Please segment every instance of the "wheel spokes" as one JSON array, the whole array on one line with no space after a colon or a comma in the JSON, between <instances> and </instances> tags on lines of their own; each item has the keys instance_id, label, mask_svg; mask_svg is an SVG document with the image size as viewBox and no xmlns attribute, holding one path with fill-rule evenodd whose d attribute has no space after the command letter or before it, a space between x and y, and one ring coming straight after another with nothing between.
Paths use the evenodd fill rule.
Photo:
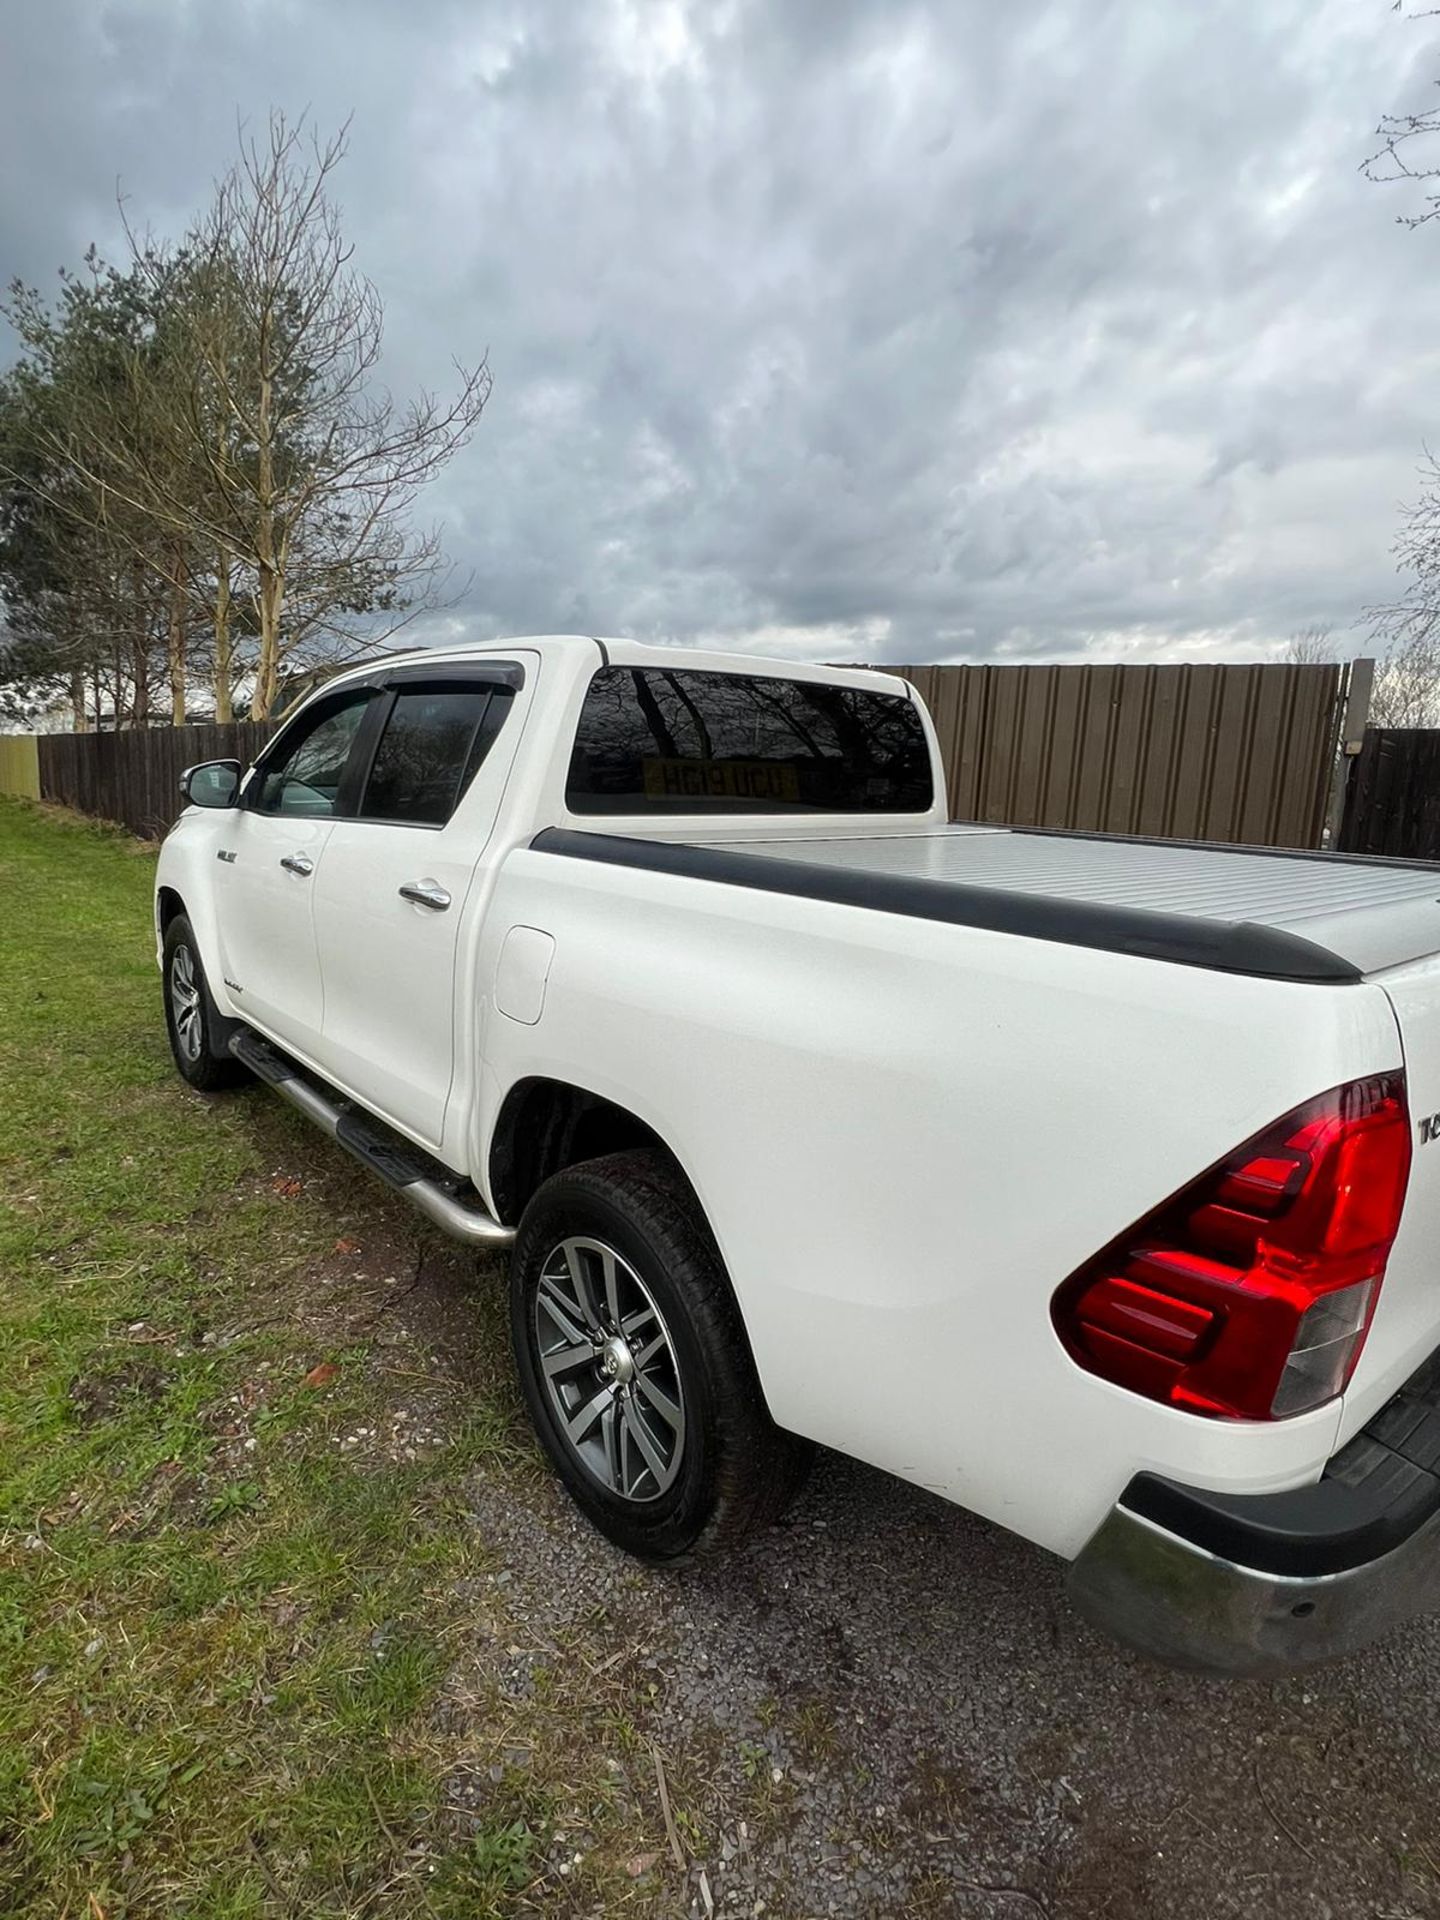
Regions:
<instances>
[{"instance_id":1,"label":"wheel spokes","mask_svg":"<svg viewBox=\"0 0 1440 1920\"><path fill-rule=\"evenodd\" d=\"M572 1443L578 1445L589 1433L606 1409L614 1406L614 1392L608 1383L579 1409L581 1410L566 1421L566 1432Z\"/></svg>"},{"instance_id":2,"label":"wheel spokes","mask_svg":"<svg viewBox=\"0 0 1440 1920\"><path fill-rule=\"evenodd\" d=\"M625 1497L629 1492L623 1462L623 1451L620 1420L620 1404L612 1395L601 1417L601 1433L607 1474L612 1489Z\"/></svg>"},{"instance_id":3,"label":"wheel spokes","mask_svg":"<svg viewBox=\"0 0 1440 1920\"><path fill-rule=\"evenodd\" d=\"M616 1330L621 1328L622 1317L618 1294L618 1264L615 1254L608 1249L601 1249L600 1256L606 1308L609 1327Z\"/></svg>"},{"instance_id":4,"label":"wheel spokes","mask_svg":"<svg viewBox=\"0 0 1440 1920\"><path fill-rule=\"evenodd\" d=\"M636 1375L635 1384L638 1391L677 1435L682 1429L682 1414L679 1405L660 1389L647 1374L641 1372Z\"/></svg>"},{"instance_id":5,"label":"wheel spokes","mask_svg":"<svg viewBox=\"0 0 1440 1920\"><path fill-rule=\"evenodd\" d=\"M203 1034L199 987L192 956L188 948L181 946L176 949L171 961L169 974L170 1006L176 1039L186 1059L193 1061L199 1058L203 1042Z\"/></svg>"},{"instance_id":6,"label":"wheel spokes","mask_svg":"<svg viewBox=\"0 0 1440 1920\"><path fill-rule=\"evenodd\" d=\"M622 1255L600 1240L577 1236L559 1243L542 1266L532 1310L538 1372L568 1450L593 1479L621 1498L641 1503L654 1500L673 1485L681 1464L686 1432L685 1398L674 1349L663 1318L645 1283Z\"/></svg>"},{"instance_id":7,"label":"wheel spokes","mask_svg":"<svg viewBox=\"0 0 1440 1920\"><path fill-rule=\"evenodd\" d=\"M628 1434L640 1452L656 1483L657 1490L663 1490L671 1477L665 1460L646 1428L643 1421L633 1403L627 1401L623 1405L622 1417Z\"/></svg>"},{"instance_id":8,"label":"wheel spokes","mask_svg":"<svg viewBox=\"0 0 1440 1920\"><path fill-rule=\"evenodd\" d=\"M580 1343L564 1345L542 1355L542 1367L546 1376L553 1379L574 1371L582 1366L595 1364L596 1354L593 1344L586 1339Z\"/></svg>"},{"instance_id":9,"label":"wheel spokes","mask_svg":"<svg viewBox=\"0 0 1440 1920\"><path fill-rule=\"evenodd\" d=\"M567 1345L594 1347L584 1326L585 1314L580 1302L566 1295L555 1278L548 1274L541 1277L536 1304L543 1309L560 1332Z\"/></svg>"},{"instance_id":10,"label":"wheel spokes","mask_svg":"<svg viewBox=\"0 0 1440 1920\"><path fill-rule=\"evenodd\" d=\"M649 1343L635 1352L635 1363L637 1370L642 1371L650 1365L659 1354L668 1351L668 1343L664 1334L660 1332Z\"/></svg>"},{"instance_id":11,"label":"wheel spokes","mask_svg":"<svg viewBox=\"0 0 1440 1920\"><path fill-rule=\"evenodd\" d=\"M601 1332L603 1324L603 1315L588 1268L586 1256L590 1250L575 1241L566 1242L565 1258L576 1300L587 1326L594 1332Z\"/></svg>"}]
</instances>

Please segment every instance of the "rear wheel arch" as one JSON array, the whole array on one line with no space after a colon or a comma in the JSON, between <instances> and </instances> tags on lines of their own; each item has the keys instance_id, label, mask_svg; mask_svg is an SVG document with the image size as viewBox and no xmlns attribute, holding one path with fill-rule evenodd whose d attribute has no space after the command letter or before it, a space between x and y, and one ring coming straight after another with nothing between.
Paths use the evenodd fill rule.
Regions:
<instances>
[{"instance_id":1,"label":"rear wheel arch","mask_svg":"<svg viewBox=\"0 0 1440 1920\"><path fill-rule=\"evenodd\" d=\"M532 1197L555 1175L620 1154L650 1151L667 1165L678 1186L684 1189L698 1225L711 1242L736 1311L751 1360L758 1367L743 1305L703 1198L682 1157L654 1127L628 1107L576 1084L543 1077L529 1077L516 1082L504 1098L491 1139L488 1157L491 1203L498 1219L519 1224Z\"/></svg>"},{"instance_id":2,"label":"rear wheel arch","mask_svg":"<svg viewBox=\"0 0 1440 1920\"><path fill-rule=\"evenodd\" d=\"M650 1148L666 1155L694 1190L677 1155L657 1131L632 1110L577 1084L544 1077L528 1077L516 1082L505 1095L491 1137L487 1160L492 1198L500 1218L517 1221L533 1194L552 1176L582 1162L625 1150Z\"/></svg>"}]
</instances>

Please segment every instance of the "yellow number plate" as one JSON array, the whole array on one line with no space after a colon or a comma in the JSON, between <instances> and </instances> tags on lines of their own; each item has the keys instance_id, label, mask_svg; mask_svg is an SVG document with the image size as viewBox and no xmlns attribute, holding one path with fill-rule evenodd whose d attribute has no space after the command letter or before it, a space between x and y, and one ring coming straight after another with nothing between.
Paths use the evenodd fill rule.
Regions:
<instances>
[{"instance_id":1,"label":"yellow number plate","mask_svg":"<svg viewBox=\"0 0 1440 1920\"><path fill-rule=\"evenodd\" d=\"M783 763L659 758L644 761L645 793L651 799L690 799L709 798L799 804L800 796L798 776L794 767Z\"/></svg>"}]
</instances>

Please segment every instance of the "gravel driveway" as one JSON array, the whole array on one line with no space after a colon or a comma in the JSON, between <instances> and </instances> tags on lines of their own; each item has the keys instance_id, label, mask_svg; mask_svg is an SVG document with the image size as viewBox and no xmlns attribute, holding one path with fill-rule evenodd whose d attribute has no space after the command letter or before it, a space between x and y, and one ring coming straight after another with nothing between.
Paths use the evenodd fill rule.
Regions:
<instances>
[{"instance_id":1,"label":"gravel driveway","mask_svg":"<svg viewBox=\"0 0 1440 1920\"><path fill-rule=\"evenodd\" d=\"M875 1471L827 1454L786 1522L725 1563L660 1574L623 1559L582 1522L547 1476L481 1478L471 1490L476 1522L503 1563L510 1604L544 1636L578 1628L634 1658L655 1687L645 1729L670 1753L699 1754L714 1792L706 1811L720 1844L689 1864L690 1912L784 1916L1118 1916L1352 1916L1372 1920L1440 1914L1440 1621L1419 1625L1360 1659L1278 1684L1206 1682L1153 1667L1103 1641L1068 1610L1058 1562L1007 1533Z\"/></svg>"},{"instance_id":2,"label":"gravel driveway","mask_svg":"<svg viewBox=\"0 0 1440 1920\"><path fill-rule=\"evenodd\" d=\"M571 1702L612 1688L618 1737L598 1754L632 1808L637 1855L633 1913L864 1920L1049 1916L1051 1920L1250 1920L1440 1920L1440 1618L1414 1626L1356 1660L1278 1683L1215 1683L1151 1666L1093 1633L1067 1607L1060 1563L1010 1534L884 1474L825 1453L786 1521L725 1561L662 1573L624 1558L587 1527L534 1454L528 1467L498 1462L478 1470L465 1491L488 1573L474 1583L472 1636L456 1641L449 1710L485 1730L499 1698L543 1697L561 1674ZM412 1418L438 1421L475 1391L512 1409L515 1433L526 1434L507 1357L502 1272L426 1235L414 1284L384 1304L407 1366L448 1382L438 1401L421 1394ZM555 1838L542 1913L606 1920L616 1909L554 1903L569 1850L586 1847L583 1813ZM667 1755L681 1829L666 1851L650 1754Z\"/></svg>"}]
</instances>

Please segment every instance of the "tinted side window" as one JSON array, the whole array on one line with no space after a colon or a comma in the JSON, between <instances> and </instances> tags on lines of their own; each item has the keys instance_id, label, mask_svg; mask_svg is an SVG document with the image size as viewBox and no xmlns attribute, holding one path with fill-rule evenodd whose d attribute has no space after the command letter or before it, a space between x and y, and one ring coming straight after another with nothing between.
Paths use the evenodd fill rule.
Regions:
<instances>
[{"instance_id":1,"label":"tinted side window","mask_svg":"<svg viewBox=\"0 0 1440 1920\"><path fill-rule=\"evenodd\" d=\"M373 690L361 689L335 703L318 708L313 718L302 719L281 744L277 757L263 761L250 804L260 812L324 817L335 812L341 780L365 710L373 696Z\"/></svg>"},{"instance_id":2,"label":"tinted side window","mask_svg":"<svg viewBox=\"0 0 1440 1920\"><path fill-rule=\"evenodd\" d=\"M567 781L566 802L574 812L921 812L932 803L931 766L923 725L910 698L822 684L704 671L611 667L594 674L584 703Z\"/></svg>"},{"instance_id":3,"label":"tinted side window","mask_svg":"<svg viewBox=\"0 0 1440 1920\"><path fill-rule=\"evenodd\" d=\"M407 824L442 825L448 820L485 757L509 708L512 695L510 688L479 684L465 689L406 689L397 693L375 753L360 810L363 817Z\"/></svg>"}]
</instances>

